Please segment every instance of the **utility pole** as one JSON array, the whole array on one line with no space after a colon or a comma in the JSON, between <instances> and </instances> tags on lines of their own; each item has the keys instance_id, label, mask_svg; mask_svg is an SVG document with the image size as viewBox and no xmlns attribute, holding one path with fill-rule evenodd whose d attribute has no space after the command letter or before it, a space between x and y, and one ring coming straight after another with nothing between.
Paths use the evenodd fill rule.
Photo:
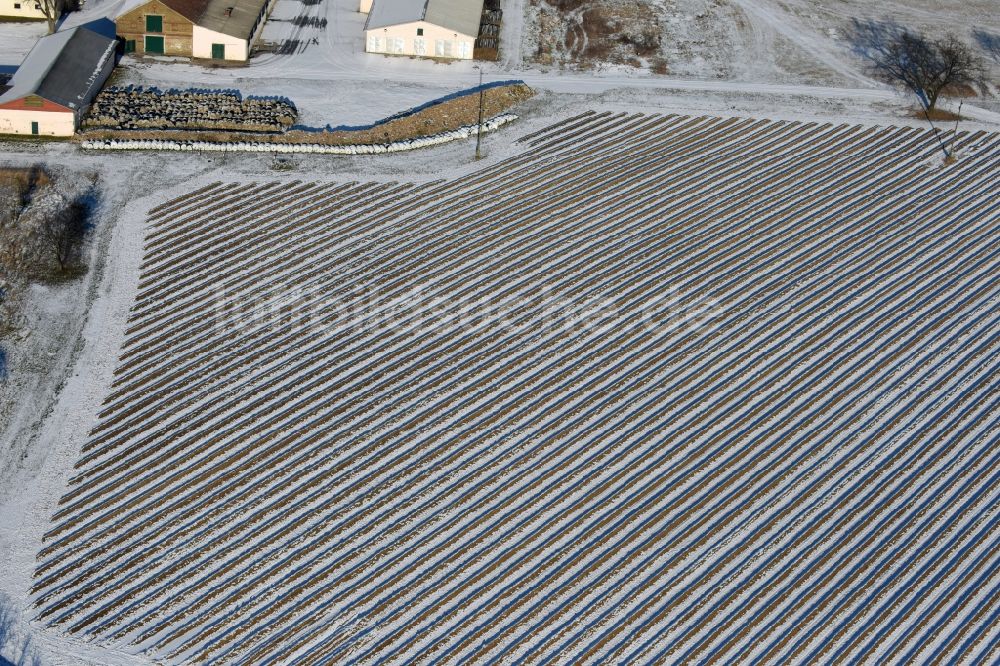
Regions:
<instances>
[{"instance_id":1,"label":"utility pole","mask_svg":"<svg viewBox=\"0 0 1000 666\"><path fill-rule=\"evenodd\" d=\"M961 114L963 101L960 100L958 111L955 121L952 138L950 143L951 151L948 151L953 155L954 153L954 145L957 135L958 128L961 118Z\"/></svg>"},{"instance_id":2,"label":"utility pole","mask_svg":"<svg viewBox=\"0 0 1000 666\"><path fill-rule=\"evenodd\" d=\"M477 160L481 159L481 143L483 116L483 71L480 65L475 66L479 71L479 104L478 115L477 134L475 158Z\"/></svg>"},{"instance_id":3,"label":"utility pole","mask_svg":"<svg viewBox=\"0 0 1000 666\"><path fill-rule=\"evenodd\" d=\"M950 158L950 154L937 128L934 124L925 106L921 105L924 115L931 127L933 132L946 159Z\"/></svg>"}]
</instances>

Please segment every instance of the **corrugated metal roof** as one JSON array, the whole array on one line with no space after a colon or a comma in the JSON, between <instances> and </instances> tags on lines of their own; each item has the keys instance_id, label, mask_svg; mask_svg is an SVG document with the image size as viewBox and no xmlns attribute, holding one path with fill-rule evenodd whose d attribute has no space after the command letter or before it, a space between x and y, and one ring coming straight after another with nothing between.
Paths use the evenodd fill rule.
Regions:
<instances>
[{"instance_id":1,"label":"corrugated metal roof","mask_svg":"<svg viewBox=\"0 0 1000 666\"><path fill-rule=\"evenodd\" d=\"M83 25L42 37L30 51L10 81L10 88L0 98L0 103L16 100L33 94L66 107L76 109L89 104L104 82L101 74L107 61L115 56L116 40L97 33L100 26Z\"/></svg>"},{"instance_id":2,"label":"corrugated metal roof","mask_svg":"<svg viewBox=\"0 0 1000 666\"><path fill-rule=\"evenodd\" d=\"M482 12L483 0L375 0L366 23L365 29L376 29L420 21L431 23L464 35L477 36Z\"/></svg>"}]
</instances>

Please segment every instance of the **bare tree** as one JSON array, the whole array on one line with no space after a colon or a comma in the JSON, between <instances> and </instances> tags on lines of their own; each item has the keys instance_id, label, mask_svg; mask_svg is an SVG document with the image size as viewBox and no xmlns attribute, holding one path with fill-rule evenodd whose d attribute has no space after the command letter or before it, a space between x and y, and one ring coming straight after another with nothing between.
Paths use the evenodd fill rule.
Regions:
<instances>
[{"instance_id":1,"label":"bare tree","mask_svg":"<svg viewBox=\"0 0 1000 666\"><path fill-rule=\"evenodd\" d=\"M61 273L65 274L77 264L88 230L88 206L82 201L76 200L69 203L65 209L49 215L44 219L39 229L41 238L51 252L58 264Z\"/></svg>"},{"instance_id":2,"label":"bare tree","mask_svg":"<svg viewBox=\"0 0 1000 666\"><path fill-rule=\"evenodd\" d=\"M12 281L6 279L0 274L0 339L17 329L19 325L18 309L11 290L14 285ZM4 617L2 609L0 612L0 634L2 634ZM5 373L2 371L5 364L0 361L0 379ZM0 356L4 355L2 349L0 349Z\"/></svg>"},{"instance_id":3,"label":"bare tree","mask_svg":"<svg viewBox=\"0 0 1000 666\"><path fill-rule=\"evenodd\" d=\"M37 0L37 4L44 16L47 22L49 35L56 31L56 25L63 12L63 4L62 0Z\"/></svg>"},{"instance_id":4,"label":"bare tree","mask_svg":"<svg viewBox=\"0 0 1000 666\"><path fill-rule=\"evenodd\" d=\"M22 202L21 197L17 191L13 188L0 185L0 228L6 225L13 224L17 219L22 209Z\"/></svg>"},{"instance_id":5,"label":"bare tree","mask_svg":"<svg viewBox=\"0 0 1000 666\"><path fill-rule=\"evenodd\" d=\"M51 34L56 31L57 23L64 13L76 11L80 9L80 0L35 0L47 21L49 34Z\"/></svg>"},{"instance_id":6,"label":"bare tree","mask_svg":"<svg viewBox=\"0 0 1000 666\"><path fill-rule=\"evenodd\" d=\"M36 192L50 183L50 176L40 165L34 165L27 169L0 169L0 225L13 222L20 216L29 205Z\"/></svg>"},{"instance_id":7,"label":"bare tree","mask_svg":"<svg viewBox=\"0 0 1000 666\"><path fill-rule=\"evenodd\" d=\"M973 36L978 45L995 61L1000 62L1000 34L996 33L992 33L981 29L973 29Z\"/></svg>"},{"instance_id":8,"label":"bare tree","mask_svg":"<svg viewBox=\"0 0 1000 666\"><path fill-rule=\"evenodd\" d=\"M940 95L950 86L979 83L982 79L984 68L982 61L968 46L952 34L937 40L932 40L917 32L913 32L891 21L862 21L854 18L852 28L849 33L854 51L868 62L872 75L894 85L904 86L915 94L926 111L933 111Z\"/></svg>"}]
</instances>

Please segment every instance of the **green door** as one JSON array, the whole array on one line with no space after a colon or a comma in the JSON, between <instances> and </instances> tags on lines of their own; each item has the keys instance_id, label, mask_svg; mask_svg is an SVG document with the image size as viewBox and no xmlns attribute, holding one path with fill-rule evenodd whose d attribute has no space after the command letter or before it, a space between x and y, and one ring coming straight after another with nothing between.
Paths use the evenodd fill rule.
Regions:
<instances>
[{"instance_id":1,"label":"green door","mask_svg":"<svg viewBox=\"0 0 1000 666\"><path fill-rule=\"evenodd\" d=\"M144 51L147 53L157 53L161 54L164 53L164 38L161 36L145 36Z\"/></svg>"},{"instance_id":2,"label":"green door","mask_svg":"<svg viewBox=\"0 0 1000 666\"><path fill-rule=\"evenodd\" d=\"M34 135L38 135L39 133L39 126L38 122L32 120L31 125L31 134Z\"/></svg>"},{"instance_id":3,"label":"green door","mask_svg":"<svg viewBox=\"0 0 1000 666\"><path fill-rule=\"evenodd\" d=\"M125 45L125 53L131 53L135 52L136 44L135 40L126 40Z\"/></svg>"},{"instance_id":4,"label":"green door","mask_svg":"<svg viewBox=\"0 0 1000 666\"><path fill-rule=\"evenodd\" d=\"M225 59L225 44L217 44L213 43L211 49L212 59Z\"/></svg>"}]
</instances>

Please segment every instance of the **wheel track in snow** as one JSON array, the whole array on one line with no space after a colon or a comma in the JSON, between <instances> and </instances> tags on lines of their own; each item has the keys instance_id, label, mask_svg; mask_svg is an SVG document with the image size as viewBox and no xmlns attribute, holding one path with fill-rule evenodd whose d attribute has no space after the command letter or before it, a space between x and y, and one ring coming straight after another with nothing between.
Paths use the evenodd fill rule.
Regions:
<instances>
[{"instance_id":1,"label":"wheel track in snow","mask_svg":"<svg viewBox=\"0 0 1000 666\"><path fill-rule=\"evenodd\" d=\"M918 432L950 434L974 462L997 425L992 413L973 410L995 370L996 296L982 281L998 267L987 238L996 233L997 211L985 194L996 185L996 135L962 133L958 140L968 155L936 176L923 167L934 149L929 135L915 130L609 114L582 114L527 138L523 155L451 182L410 184L213 183L152 211L142 278L116 381L40 561L37 598L46 619L107 640L130 641L168 657L247 662L274 658L409 660L422 650L447 660L491 661L515 645L533 661L556 656L642 655L667 638L660 627L668 607L651 605L662 579L637 574L683 547L732 554L713 569L674 568L688 592L673 605L671 639L692 657L710 649L748 650L743 629L787 623L821 579L835 581L836 603L858 619L832 627L828 639L807 631L818 612L796 626L815 655L867 654L918 589L940 589L943 580L983 582L995 563L967 545L982 504L949 506L951 549L934 549L914 576L879 576L887 596L869 612L856 579L878 568L852 569L849 551L834 549L782 569L805 545L794 542L760 575L738 568L733 538L782 529L804 513L751 512L769 494L815 492L840 500L840 513L816 513L856 538L885 539L899 530L916 539L926 522L885 523L879 537L851 514L860 495L836 493L861 467L829 467L839 437L855 443L853 458L881 476ZM366 316L388 315L413 284L428 284L433 298L488 295L511 307L508 329L425 330L421 310L412 311L391 334L325 332L252 323L236 339L203 323L219 278L239 296L268 300L291 288L324 290L335 275L334 295L371 284L386 288ZM680 288L676 308L713 298L729 309L718 332L600 328L582 332L542 329L546 310L530 299L542 286L576 304L600 297L615 305L601 326L635 320L668 282ZM968 612L975 626L936 645L943 652L962 655L994 642L983 603ZM591 608L616 608L618 620L644 627L614 648L588 616ZM755 600L753 620L733 609L754 585L773 593L799 591L799 606ZM667 540L637 551L669 505L679 512ZM905 394L941 407L922 420L894 407ZM923 612L940 628L960 609L943 599ZM924 484L959 469L918 459ZM898 495L866 495L889 515L901 515ZM816 294L837 298L858 323L841 321ZM637 523L610 541L598 532L629 515ZM687 457L669 463L655 454L661 437ZM884 563L890 572L915 559L900 545ZM517 517L502 509L534 496L539 510ZM342 314L343 304L326 302L316 311L324 324ZM710 592L718 605L707 615L687 601ZM893 648L912 651L927 638L910 631ZM496 592L456 600L455 591L472 584ZM598 585L616 585L617 602L604 604ZM522 550L498 549L500 539L524 539ZM878 385L885 405L860 399ZM718 457L729 441L743 443L732 455ZM920 376L929 395L908 388ZM600 500L612 511L598 524ZM324 638L331 618L343 628ZM701 642L713 626L727 633ZM255 533L274 544L258 550ZM913 270L902 282L888 271ZM941 279L960 260L963 272ZM836 386L836 402L819 399Z\"/></svg>"}]
</instances>

